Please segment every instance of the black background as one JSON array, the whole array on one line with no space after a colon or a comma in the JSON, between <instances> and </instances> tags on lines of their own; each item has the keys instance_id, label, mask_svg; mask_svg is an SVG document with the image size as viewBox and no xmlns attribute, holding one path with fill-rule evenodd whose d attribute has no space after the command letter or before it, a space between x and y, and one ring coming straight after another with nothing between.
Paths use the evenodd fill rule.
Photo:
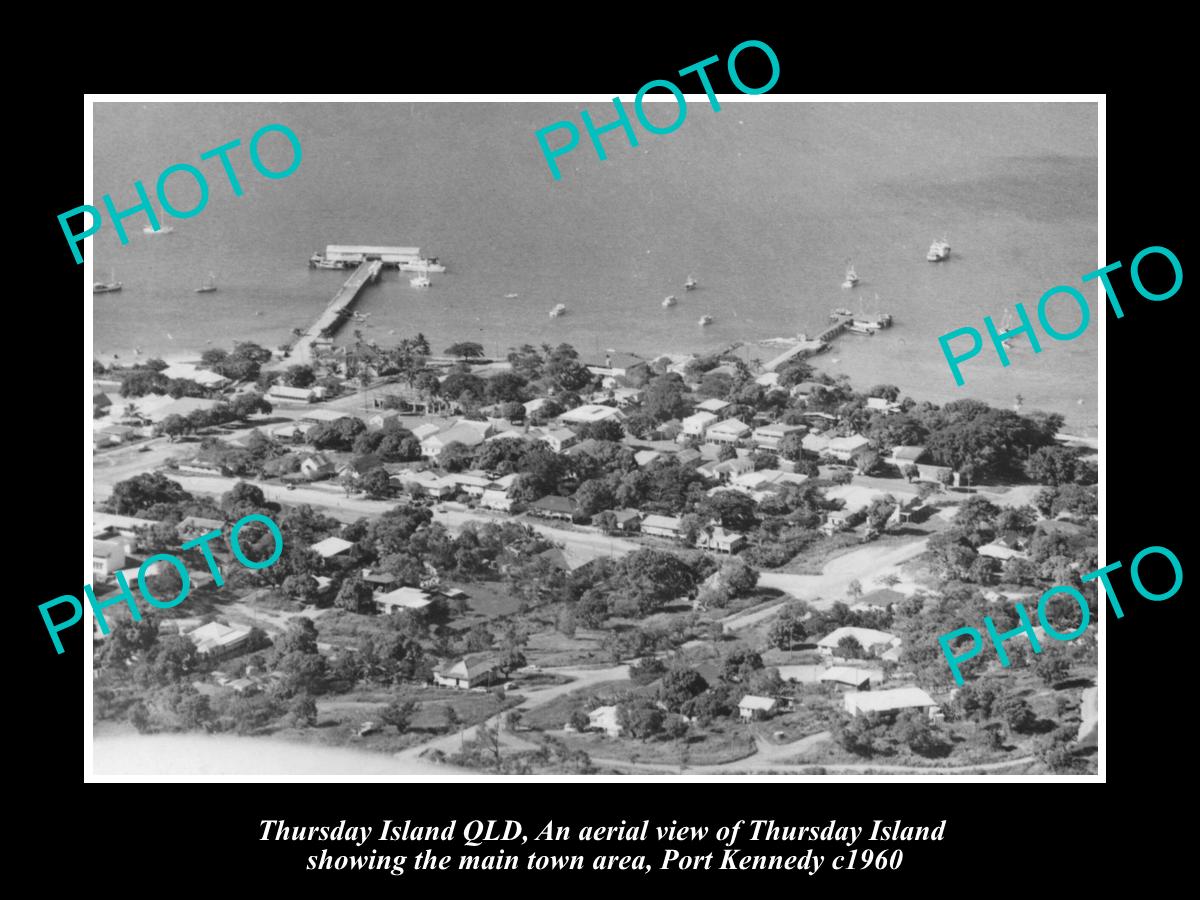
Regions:
<instances>
[{"instance_id":1,"label":"black background","mask_svg":"<svg viewBox=\"0 0 1200 900\"><path fill-rule=\"evenodd\" d=\"M601 92L628 100L642 84L717 53L723 61L709 70L717 93L733 92L722 65L730 49L749 37L766 41L778 54L782 75L771 93L857 91L1107 91L1107 259L1126 264L1114 277L1126 317L1107 312L1107 560L1126 563L1113 579L1127 615L1107 623L1107 784L965 782L949 778L930 784L803 782L656 783L287 785L283 784L84 785L81 630L70 633L67 653L57 657L35 607L49 598L79 591L79 366L70 311L79 301L80 276L55 216L82 203L80 166L82 94L62 86L37 98L35 139L9 182L23 191L19 246L35 255L8 269L15 317L34 319L10 336L10 348L31 357L9 384L33 395L11 411L22 420L8 474L37 490L10 489L10 548L23 550L10 557L9 647L19 648L22 662L8 671L21 708L6 729L14 759L28 842L49 856L84 838L80 861L102 859L105 879L127 864L145 885L175 886L187 870L226 884L404 886L521 885L528 873L460 874L304 873L305 857L322 846L259 841L262 818L309 824L458 821L515 818L535 829L552 817L557 824L618 824L620 820L719 825L742 819L773 819L786 824L949 821L943 843L907 845L900 872L821 873L815 879L796 873L703 873L730 887L763 878L846 890L847 880L882 887L899 879L941 890L975 891L999 880L1018 890L1058 882L1080 888L1079 867L1169 865L1165 837L1191 767L1183 730L1191 712L1184 668L1192 638L1184 620L1187 586L1167 602L1152 603L1136 596L1128 579L1128 561L1145 546L1167 545L1190 572L1183 527L1192 443L1186 422L1193 400L1185 290L1161 304L1141 299L1128 281L1128 263L1144 246L1165 245L1187 266L1182 225L1186 142L1176 131L1182 105L1160 79L1151 87L1112 89L1131 80L1084 69L1086 59L1103 52L1074 33L1066 44L1047 26L1047 49L962 40L947 32L927 48L911 44L857 57L851 53L857 22L850 20L811 31L738 24L711 28L707 36L655 36L633 24L598 26L595 39L563 24L557 37L489 38L473 44L458 32L410 36L382 26L355 58L370 23L347 21L345 30L278 45L247 61L154 75L154 89L177 91ZM659 891L705 876L688 873L542 873L535 882L553 887L640 884ZM155 66L152 53L121 72L103 71L89 89L111 91L144 89ZM754 50L739 57L739 72L750 86L766 82ZM1022 299L1031 310L1037 298L978 297L981 316ZM630 843L555 851L661 854ZM12 867L44 865L13 856ZM1147 566L1146 585L1164 589ZM752 853L781 850L742 843Z\"/></svg>"}]
</instances>

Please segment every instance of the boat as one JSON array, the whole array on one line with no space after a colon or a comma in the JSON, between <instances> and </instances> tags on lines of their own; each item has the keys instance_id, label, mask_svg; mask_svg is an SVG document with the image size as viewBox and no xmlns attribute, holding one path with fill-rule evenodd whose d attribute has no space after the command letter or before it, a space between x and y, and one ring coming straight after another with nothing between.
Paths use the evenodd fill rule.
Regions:
<instances>
[{"instance_id":1,"label":"boat","mask_svg":"<svg viewBox=\"0 0 1200 900\"><path fill-rule=\"evenodd\" d=\"M673 295L669 295L663 300L661 304L664 308L673 306L677 303L677 298Z\"/></svg>"},{"instance_id":2,"label":"boat","mask_svg":"<svg viewBox=\"0 0 1200 900\"><path fill-rule=\"evenodd\" d=\"M520 295L516 293L510 293L505 295L504 294L504 299L517 299Z\"/></svg>"},{"instance_id":3,"label":"boat","mask_svg":"<svg viewBox=\"0 0 1200 900\"><path fill-rule=\"evenodd\" d=\"M698 285L698 281L694 277L689 275L684 285L685 289L689 291L694 290Z\"/></svg>"},{"instance_id":4,"label":"boat","mask_svg":"<svg viewBox=\"0 0 1200 900\"><path fill-rule=\"evenodd\" d=\"M860 281L852 264L846 269L845 278L841 286L844 289L853 288Z\"/></svg>"},{"instance_id":5,"label":"boat","mask_svg":"<svg viewBox=\"0 0 1200 900\"><path fill-rule=\"evenodd\" d=\"M322 269L345 269L349 265L343 260L330 260L318 251L312 254L309 261L310 267Z\"/></svg>"},{"instance_id":6,"label":"boat","mask_svg":"<svg viewBox=\"0 0 1200 900\"><path fill-rule=\"evenodd\" d=\"M174 232L174 227L167 225L162 225L156 229L153 227L148 225L143 228L143 233L151 235L158 234L168 234Z\"/></svg>"},{"instance_id":7,"label":"boat","mask_svg":"<svg viewBox=\"0 0 1200 900\"><path fill-rule=\"evenodd\" d=\"M410 279L410 285L419 288L423 288L431 286L432 282L427 276L422 274L423 275L418 275Z\"/></svg>"},{"instance_id":8,"label":"boat","mask_svg":"<svg viewBox=\"0 0 1200 900\"><path fill-rule=\"evenodd\" d=\"M210 272L208 276L201 286L195 289L195 293L202 293L215 292L217 289L215 283L215 276Z\"/></svg>"},{"instance_id":9,"label":"boat","mask_svg":"<svg viewBox=\"0 0 1200 900\"><path fill-rule=\"evenodd\" d=\"M835 308L831 313L830 318L835 320L841 317L853 315L852 311L843 307Z\"/></svg>"},{"instance_id":10,"label":"boat","mask_svg":"<svg viewBox=\"0 0 1200 900\"><path fill-rule=\"evenodd\" d=\"M1011 328L1012 322L1011 310L1006 308L1005 313L999 327L1000 334L1007 334ZM1001 342L1006 349L1011 346L1011 338L1005 337Z\"/></svg>"},{"instance_id":11,"label":"boat","mask_svg":"<svg viewBox=\"0 0 1200 900\"><path fill-rule=\"evenodd\" d=\"M873 323L860 320L853 320L846 325L847 330L853 333L873 336L879 328Z\"/></svg>"},{"instance_id":12,"label":"boat","mask_svg":"<svg viewBox=\"0 0 1200 900\"><path fill-rule=\"evenodd\" d=\"M421 258L416 260L400 263L398 267L400 271L405 272L430 273L445 273L447 268L443 265L438 263L436 257L428 259Z\"/></svg>"},{"instance_id":13,"label":"boat","mask_svg":"<svg viewBox=\"0 0 1200 900\"><path fill-rule=\"evenodd\" d=\"M928 261L942 261L948 258L950 254L951 248L946 238L944 236L942 239L936 240L932 243L926 257Z\"/></svg>"},{"instance_id":14,"label":"boat","mask_svg":"<svg viewBox=\"0 0 1200 900\"><path fill-rule=\"evenodd\" d=\"M706 326L710 324L714 321L713 316L705 314L699 320L698 324L701 326Z\"/></svg>"},{"instance_id":15,"label":"boat","mask_svg":"<svg viewBox=\"0 0 1200 900\"><path fill-rule=\"evenodd\" d=\"M562 303L559 303L549 311L549 317L554 318L562 316L567 311L566 305Z\"/></svg>"},{"instance_id":16,"label":"boat","mask_svg":"<svg viewBox=\"0 0 1200 900\"><path fill-rule=\"evenodd\" d=\"M123 287L122 283L115 280L115 273L110 270L110 282L95 281L93 287L93 293L97 294L113 292L119 292Z\"/></svg>"}]
</instances>

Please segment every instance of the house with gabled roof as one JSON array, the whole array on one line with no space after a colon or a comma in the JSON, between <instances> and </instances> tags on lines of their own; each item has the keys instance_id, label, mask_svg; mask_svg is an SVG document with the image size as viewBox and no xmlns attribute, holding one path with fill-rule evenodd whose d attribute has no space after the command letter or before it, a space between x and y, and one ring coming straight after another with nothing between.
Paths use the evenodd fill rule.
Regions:
<instances>
[{"instance_id":1,"label":"house with gabled roof","mask_svg":"<svg viewBox=\"0 0 1200 900\"><path fill-rule=\"evenodd\" d=\"M465 656L457 660L448 661L435 668L433 675L435 683L442 686L463 689L471 689L492 684L503 679L503 673L497 657L489 653L480 653Z\"/></svg>"}]
</instances>

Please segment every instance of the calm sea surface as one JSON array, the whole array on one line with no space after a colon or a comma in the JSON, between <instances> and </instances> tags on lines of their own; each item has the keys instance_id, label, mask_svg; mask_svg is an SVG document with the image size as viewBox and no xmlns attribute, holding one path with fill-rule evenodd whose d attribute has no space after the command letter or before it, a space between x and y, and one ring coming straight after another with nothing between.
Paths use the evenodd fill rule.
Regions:
<instances>
[{"instance_id":1,"label":"calm sea surface","mask_svg":"<svg viewBox=\"0 0 1200 900\"><path fill-rule=\"evenodd\" d=\"M329 243L418 246L450 267L427 291L410 288L407 275L388 270L356 307L372 314L364 334L383 345L420 330L438 350L457 340L477 340L492 354L516 344L569 341L582 351L693 352L818 329L836 306L892 312L897 326L872 338L843 336L820 364L862 386L891 381L912 397L940 402L969 396L1008 406L1021 393L1026 407L1062 412L1075 428L1093 430L1097 419L1097 333L1095 320L1082 337L1062 344L1046 339L1040 356L1018 338L1011 367L1003 370L990 352L965 365L966 387L956 389L935 338L1022 301L1032 314L1043 291L1097 268L1096 114L1084 104L858 104L724 103L716 114L703 102L690 104L685 124L671 136L640 135L633 149L618 131L604 136L610 159L600 162L586 141L560 161L564 179L554 182L532 136L536 129L565 118L578 122L581 104L99 104L95 106L95 199L109 191L119 209L135 204L134 179L151 191L160 171L177 161L196 164L210 176L210 204L192 220L171 220L173 235L143 235L144 216L129 219L130 244L121 247L109 226L90 242L99 278L114 272L124 291L95 297L94 350L101 354L185 355L240 339L275 347L319 314L348 272L310 270L306 258ZM273 121L291 126L303 144L303 164L287 179L268 181L252 170L245 148L256 129ZM236 138L244 143L231 154L246 195L234 198L215 160L200 163L198 153ZM291 158L284 138L272 134L261 144L267 162L279 170ZM180 209L194 205L195 187L186 175L169 181L169 196ZM954 248L950 261L932 265L923 258L932 239L945 235ZM1079 314L1067 300L1050 317L1061 331L1071 331ZM848 259L863 280L853 292L839 287ZM216 294L193 293L210 270L220 286ZM681 286L692 273L701 288L686 295ZM560 301L570 312L557 320L546 315ZM588 103L597 122L609 120L601 104ZM667 293L680 296L674 309L659 306ZM716 318L707 329L696 325L701 313ZM757 347L746 355L766 359L773 354Z\"/></svg>"}]
</instances>

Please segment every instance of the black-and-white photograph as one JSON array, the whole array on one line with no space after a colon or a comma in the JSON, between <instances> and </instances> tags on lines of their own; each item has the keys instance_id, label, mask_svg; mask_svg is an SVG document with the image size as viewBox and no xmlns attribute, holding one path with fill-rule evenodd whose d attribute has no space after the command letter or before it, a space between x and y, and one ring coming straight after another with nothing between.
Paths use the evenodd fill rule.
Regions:
<instances>
[{"instance_id":1,"label":"black-and-white photograph","mask_svg":"<svg viewBox=\"0 0 1200 900\"><path fill-rule=\"evenodd\" d=\"M688 95L681 125L675 96L662 90L635 100L283 101L94 102L86 269L92 281L92 581L83 624L90 633L93 774L112 780L183 776L456 780L464 777L945 776L1097 775L1098 586L1099 326L1106 305L1097 283L1101 169L1097 102L849 100Z\"/></svg>"}]
</instances>

